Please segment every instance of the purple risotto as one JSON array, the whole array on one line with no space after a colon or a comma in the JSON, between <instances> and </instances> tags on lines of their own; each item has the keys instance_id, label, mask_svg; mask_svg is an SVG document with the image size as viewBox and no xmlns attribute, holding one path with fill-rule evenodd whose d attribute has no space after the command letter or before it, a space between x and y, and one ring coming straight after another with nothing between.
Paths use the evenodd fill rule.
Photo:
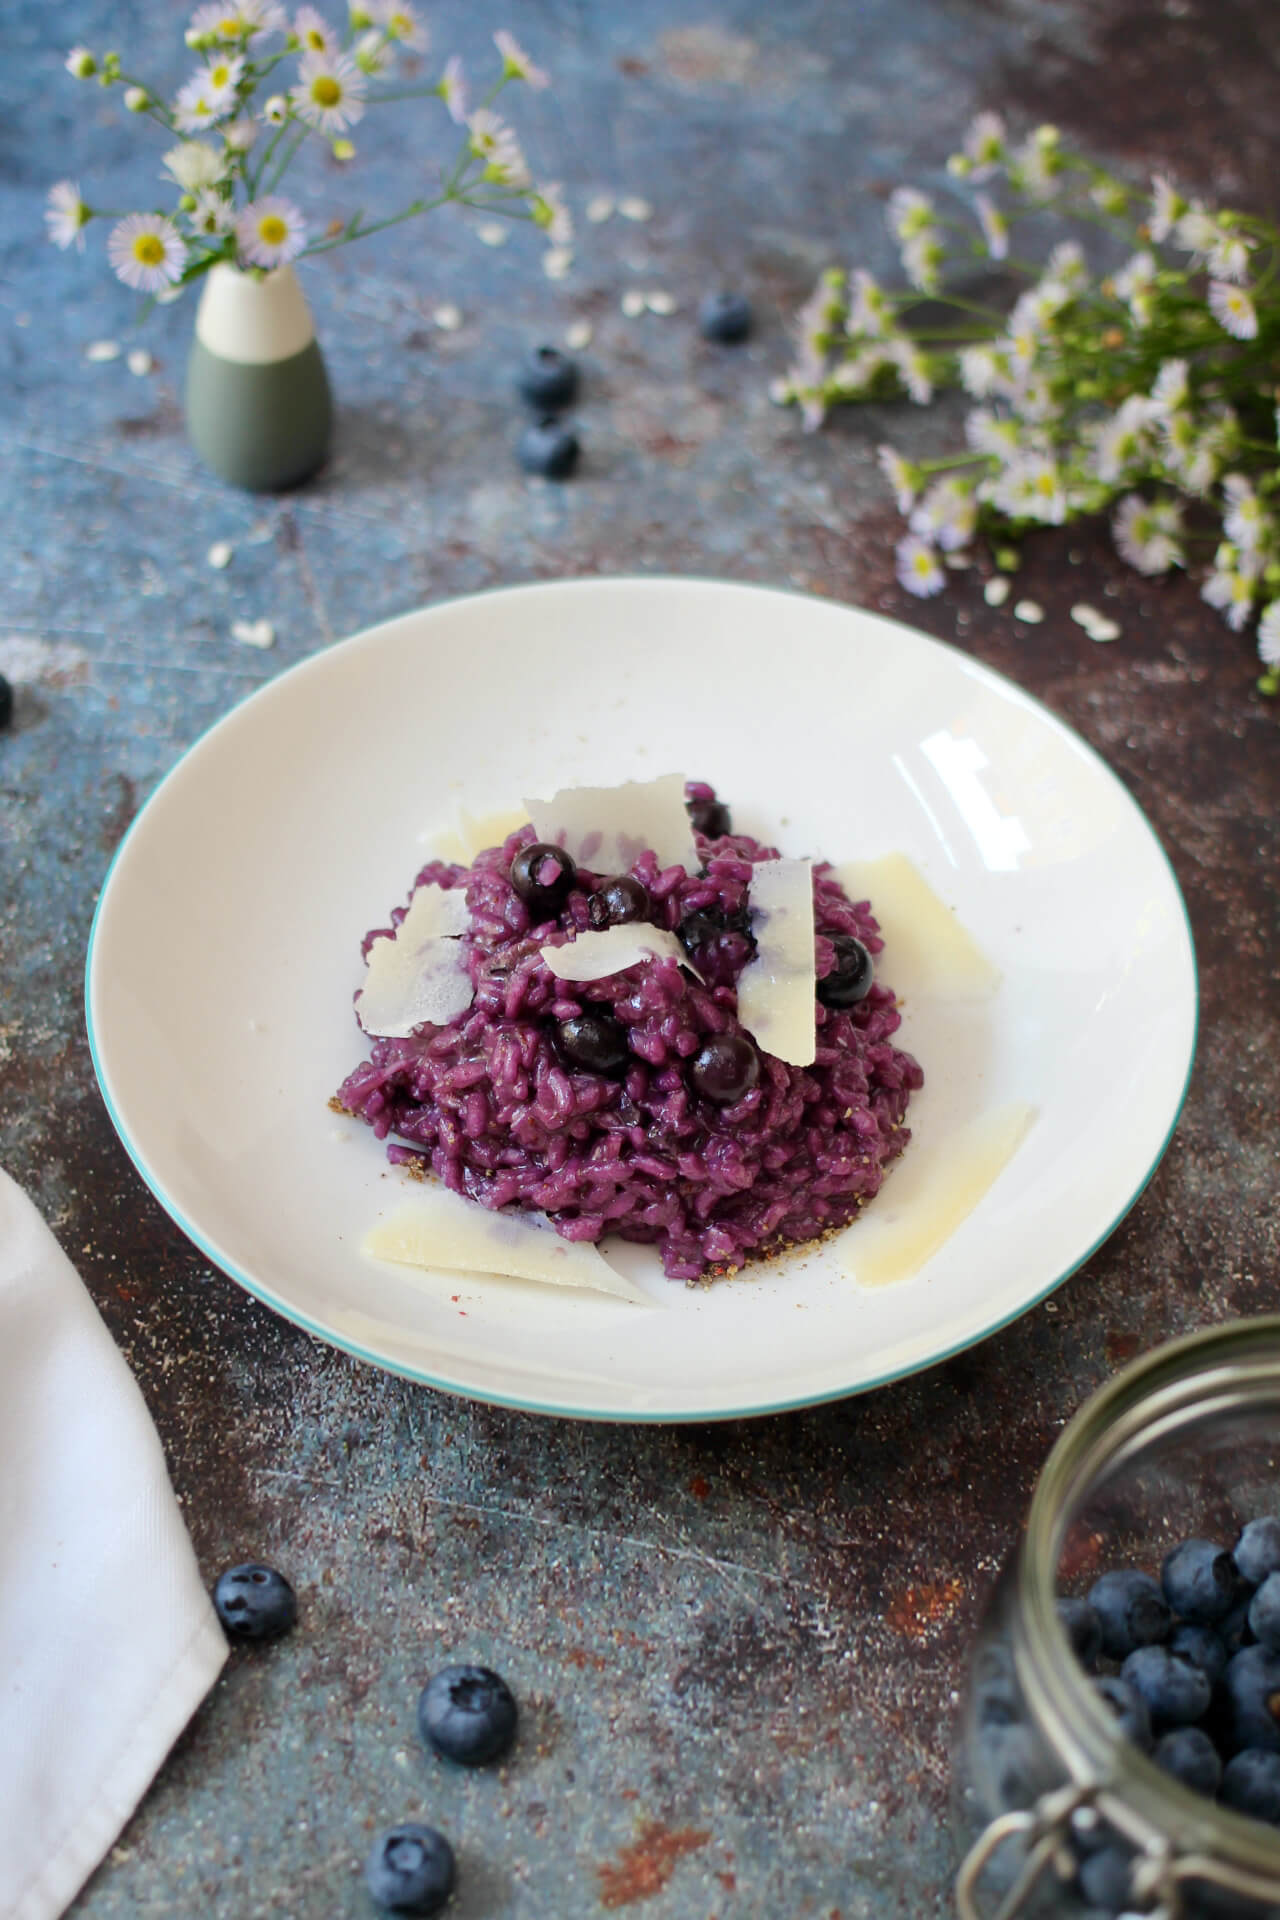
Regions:
<instances>
[{"instance_id":1,"label":"purple risotto","mask_svg":"<svg viewBox=\"0 0 1280 1920\"><path fill-rule=\"evenodd\" d=\"M468 918L455 950L474 990L470 1005L443 1024L422 1023L405 1037L368 1039L369 1056L345 1079L335 1103L370 1124L395 1162L415 1165L484 1207L540 1210L568 1240L596 1241L609 1234L658 1247L669 1278L713 1278L844 1227L876 1192L911 1136L904 1123L910 1095L924 1083L919 1065L891 1042L901 1022L893 991L873 973L883 943L868 902L850 902L827 863L813 864L816 1049L812 1065L796 1066L761 1049L738 1019L738 978L756 952L748 893L755 863L779 858L777 851L731 829L730 814L708 786L690 782L685 790L701 871L691 873L643 851L625 872L593 872L525 827L466 865L434 860L419 871L414 886L464 891ZM580 982L557 978L539 951L588 932L642 921L675 936L679 946L602 978ZM403 906L364 940L363 953L405 919Z\"/></svg>"}]
</instances>

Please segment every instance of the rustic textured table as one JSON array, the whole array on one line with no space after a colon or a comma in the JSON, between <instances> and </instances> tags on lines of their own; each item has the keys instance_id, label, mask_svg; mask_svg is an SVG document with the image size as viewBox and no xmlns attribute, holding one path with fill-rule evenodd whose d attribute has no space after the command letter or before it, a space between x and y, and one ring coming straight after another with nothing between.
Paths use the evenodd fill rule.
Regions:
<instances>
[{"instance_id":1,"label":"rustic textured table","mask_svg":"<svg viewBox=\"0 0 1280 1920\"><path fill-rule=\"evenodd\" d=\"M17 685L16 724L0 745L0 1158L31 1190L92 1289L154 1412L204 1567L255 1554L286 1566L303 1596L300 1629L267 1658L236 1656L75 1911L89 1920L185 1913L314 1916L366 1912L357 1865L375 1826L414 1814L439 1820L460 1847L459 1917L540 1916L919 1916L948 1910L948 1733L972 1622L1059 1426L1111 1369L1165 1335L1277 1303L1276 712L1254 693L1249 653L1183 583L1143 583L1089 530L1033 541L1021 585L1047 609L1036 629L985 606L972 574L925 606L892 585L892 521L873 462L880 438L923 447L930 423L896 408L852 411L812 438L765 396L786 358L785 319L829 258L891 268L881 201L899 178L929 182L976 107L1053 120L1136 178L1163 164L1189 184L1266 208L1274 177L1278 35L1268 0L864 0L860 6L530 3L510 23L557 77L553 92L520 102L532 149L578 203L599 187L644 196L653 218L588 225L568 280L544 279L528 238L486 248L468 219L440 218L321 262L305 276L341 405L337 453L318 481L287 499L242 498L202 474L184 442L178 401L190 303L157 312L135 337L133 300L91 259L57 257L39 237L43 189L70 172L110 205L149 199L159 158L109 95L62 74L65 45L128 42L179 79L178 8L153 0L24 8L6 0L3 135L4 576L0 583L0 667ZM281 669L341 635L433 598L518 579L638 569L785 582L913 618L1030 687L1098 747L1153 819L1185 888L1202 969L1203 1023L1190 1099L1162 1169L1111 1242L1048 1303L968 1355L869 1397L756 1424L665 1430L582 1427L461 1403L366 1369L277 1319L208 1267L145 1191L109 1126L91 1072L80 999L86 932L110 854L153 784L206 725ZM526 1705L526 1737L500 1776L444 1777L417 1750L410 1709L424 1673L456 1655L483 1657L507 1674ZM560 490L524 480L513 465L513 360L587 319L582 472ZM366 186L330 167L307 179L306 204L319 220L389 196L434 140L425 116L406 136L359 129ZM750 292L760 323L748 348L714 352L689 319L699 293L724 280ZM449 0L433 11L436 48L478 59L499 18ZM1122 639L1096 647L1066 613L1083 591L1118 618ZM103 337L151 351L149 372L84 357ZM676 314L621 315L627 287L669 291ZM235 643L232 620L267 618L279 637L269 653ZM235 547L226 572L205 564L214 540ZM455 332L432 320L442 302L462 313Z\"/></svg>"}]
</instances>

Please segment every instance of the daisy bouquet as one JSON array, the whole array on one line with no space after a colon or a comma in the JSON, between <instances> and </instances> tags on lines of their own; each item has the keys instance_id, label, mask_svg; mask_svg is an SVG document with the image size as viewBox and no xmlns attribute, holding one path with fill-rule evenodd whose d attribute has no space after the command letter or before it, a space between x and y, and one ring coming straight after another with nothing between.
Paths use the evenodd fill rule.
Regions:
<instances>
[{"instance_id":1,"label":"daisy bouquet","mask_svg":"<svg viewBox=\"0 0 1280 1920\"><path fill-rule=\"evenodd\" d=\"M772 387L775 401L796 404L811 429L838 403L900 395L926 406L941 387L960 386L970 398L962 449L915 461L882 446L879 462L909 528L897 546L897 577L912 594L932 596L979 531L993 538L998 566L1017 568L1019 538L1029 529L1107 512L1120 556L1146 576L1193 567L1204 599L1239 633L1256 621L1262 692L1280 692L1280 388L1280 230L1265 220L1184 197L1164 175L1141 191L1065 147L1056 128L1044 125L1013 146L998 115L983 113L947 167L969 204L940 208L936 198L904 185L891 194L886 211L909 288L888 289L863 269L827 271L798 315L796 364ZM1018 257L1014 224L1045 208L1104 228L1119 265L1098 274L1075 241L1060 242L1042 263ZM1018 283L1010 309L986 300L982 270Z\"/></svg>"},{"instance_id":2,"label":"daisy bouquet","mask_svg":"<svg viewBox=\"0 0 1280 1920\"><path fill-rule=\"evenodd\" d=\"M507 31L494 34L500 69L481 99L472 105L466 76L456 55L426 84L397 84L395 66L428 51L428 35L410 0L353 0L340 26L308 4L291 14L268 0L216 0L197 7L184 36L198 63L172 99L125 69L118 54L75 47L65 59L74 78L120 89L124 109L159 126L175 142L163 156L164 180L177 205L112 215L107 240L108 261L125 284L161 299L171 298L219 262L264 272L348 243L454 202L534 223L554 248L567 249L572 237L570 219L556 185L535 186L516 135L492 103L513 80L543 89L549 81ZM456 131L457 149L435 188L386 216L370 217L362 210L317 232L280 185L304 147L322 141L341 164L356 157L351 132L364 115L385 103L436 96ZM85 200L77 183L63 180L51 188L44 214L50 238L59 248L84 247L86 227L106 212Z\"/></svg>"}]
</instances>

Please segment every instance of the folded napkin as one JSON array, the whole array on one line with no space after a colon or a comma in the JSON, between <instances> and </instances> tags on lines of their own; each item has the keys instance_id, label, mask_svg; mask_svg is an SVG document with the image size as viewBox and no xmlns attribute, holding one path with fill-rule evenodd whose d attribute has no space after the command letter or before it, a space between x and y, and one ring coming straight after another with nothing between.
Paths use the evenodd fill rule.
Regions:
<instances>
[{"instance_id":1,"label":"folded napkin","mask_svg":"<svg viewBox=\"0 0 1280 1920\"><path fill-rule=\"evenodd\" d=\"M138 1388L78 1277L30 1201L0 1169L0 1915L6 1920L47 1920L63 1911L112 1844L226 1658L227 1645L200 1577L154 1427Z\"/></svg>"}]
</instances>

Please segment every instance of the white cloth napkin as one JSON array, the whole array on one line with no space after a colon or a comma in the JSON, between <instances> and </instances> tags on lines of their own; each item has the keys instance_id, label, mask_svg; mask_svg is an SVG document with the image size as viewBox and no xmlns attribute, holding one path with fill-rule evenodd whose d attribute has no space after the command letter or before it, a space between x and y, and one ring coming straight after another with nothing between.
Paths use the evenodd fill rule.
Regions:
<instances>
[{"instance_id":1,"label":"white cloth napkin","mask_svg":"<svg viewBox=\"0 0 1280 1920\"><path fill-rule=\"evenodd\" d=\"M0 1915L5 1920L50 1920L67 1906L118 1835L174 1741L221 1669L228 1647L199 1574L156 1433L141 1394L77 1275L29 1199L0 1169Z\"/></svg>"}]
</instances>

